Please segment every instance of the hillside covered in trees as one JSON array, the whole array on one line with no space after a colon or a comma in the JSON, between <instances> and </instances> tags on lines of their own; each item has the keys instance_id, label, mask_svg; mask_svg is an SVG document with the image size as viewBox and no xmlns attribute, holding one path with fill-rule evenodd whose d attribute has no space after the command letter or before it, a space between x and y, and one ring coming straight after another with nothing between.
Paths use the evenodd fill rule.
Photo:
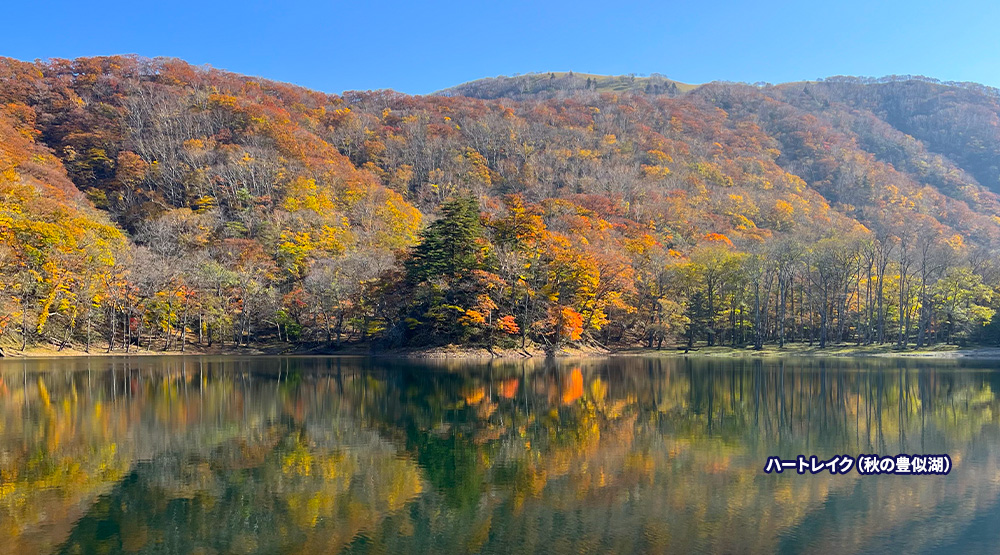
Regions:
<instances>
[{"instance_id":1,"label":"hillside covered in trees","mask_svg":"<svg viewBox=\"0 0 1000 555\"><path fill-rule=\"evenodd\" d=\"M93 351L285 344L296 349L366 343L378 348L416 348L453 344L493 348L554 348L572 342L609 346L732 345L857 343L899 346L999 341L994 315L1000 300L1000 93L984 86L911 77L845 78L782 85L714 83L694 87L663 78L548 74L482 80L423 97L385 91L327 94L165 59L103 57L28 63L0 57L0 346L16 349L42 344Z\"/></svg>"}]
</instances>

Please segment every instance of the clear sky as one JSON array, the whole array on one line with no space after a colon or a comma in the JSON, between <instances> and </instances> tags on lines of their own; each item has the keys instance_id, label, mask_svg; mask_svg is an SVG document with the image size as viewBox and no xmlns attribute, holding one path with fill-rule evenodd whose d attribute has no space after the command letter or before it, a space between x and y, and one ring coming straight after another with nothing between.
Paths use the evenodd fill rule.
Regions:
<instances>
[{"instance_id":1,"label":"clear sky","mask_svg":"<svg viewBox=\"0 0 1000 555\"><path fill-rule=\"evenodd\" d=\"M945 80L972 81L1000 87L1000 3L983 0L911 1L848 0L834 1L701 0L638 2L616 1L498 1L424 2L417 0L292 0L285 2L214 0L98 0L9 0L3 11L6 24L0 32L0 55L26 60L131 53L147 56L168 56L335 93L345 90L389 88L417 95L477 78L537 71L572 71L603 74L661 73L680 82L699 83L715 80L783 82L839 75L921 74Z\"/></svg>"}]
</instances>

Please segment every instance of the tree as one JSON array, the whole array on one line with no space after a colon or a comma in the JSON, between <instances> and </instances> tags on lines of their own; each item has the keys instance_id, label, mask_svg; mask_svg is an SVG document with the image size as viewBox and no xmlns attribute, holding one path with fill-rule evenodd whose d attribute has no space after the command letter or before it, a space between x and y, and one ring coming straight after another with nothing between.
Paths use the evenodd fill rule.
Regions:
<instances>
[{"instance_id":1,"label":"tree","mask_svg":"<svg viewBox=\"0 0 1000 555\"><path fill-rule=\"evenodd\" d=\"M417 283L442 277L452 278L464 276L478 267L479 242L483 232L480 220L479 201L470 197L462 197L447 202L440 207L441 217L429 225L421 235L420 243L414 248L411 258L407 263L407 272L411 282Z\"/></svg>"},{"instance_id":2,"label":"tree","mask_svg":"<svg viewBox=\"0 0 1000 555\"><path fill-rule=\"evenodd\" d=\"M726 241L714 240L695 249L690 256L690 266L691 278L701 286L696 297L701 303L693 303L695 312L691 318L693 325L704 330L709 347L715 345L719 334L718 318L723 290L730 281L735 279L742 257L740 253L733 252L732 247Z\"/></svg>"}]
</instances>

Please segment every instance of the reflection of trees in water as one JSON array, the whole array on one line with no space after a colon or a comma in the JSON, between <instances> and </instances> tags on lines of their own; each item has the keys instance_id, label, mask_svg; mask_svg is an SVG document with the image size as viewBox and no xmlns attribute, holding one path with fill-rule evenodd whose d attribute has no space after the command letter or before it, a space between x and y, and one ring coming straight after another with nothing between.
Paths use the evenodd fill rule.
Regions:
<instances>
[{"instance_id":1,"label":"reflection of trees in water","mask_svg":"<svg viewBox=\"0 0 1000 555\"><path fill-rule=\"evenodd\" d=\"M409 461L398 457L393 447L359 431L352 448L317 440L292 424L275 426L273 442L260 449L240 441L224 443L208 457L164 456L138 466L112 494L103 497L76 526L63 548L65 552L146 548L154 545L170 553L197 550L276 552L294 547L310 554L342 548L360 534L372 531L381 518L399 510L423 489L418 468Z\"/></svg>"},{"instance_id":2,"label":"reflection of trees in water","mask_svg":"<svg viewBox=\"0 0 1000 555\"><path fill-rule=\"evenodd\" d=\"M115 549L159 545L182 550L369 549L462 551L703 549L768 551L820 545L860 548L890 541L916 550L952 533L996 503L998 467L993 374L886 360L723 360L626 358L553 363L534 361L439 367L333 359L189 359L116 362L112 372L87 372L78 361L59 361L60 373L0 367L0 473L0 547L47 550L54 544L34 539L41 526L68 550L96 547L94 537ZM858 454L950 453L957 466L948 478L763 475L766 456Z\"/></svg>"},{"instance_id":3,"label":"reflection of trees in water","mask_svg":"<svg viewBox=\"0 0 1000 555\"><path fill-rule=\"evenodd\" d=\"M488 518L492 532L487 545L539 550L553 540L566 549L653 549L665 546L727 550L774 550L779 533L794 535L806 516L838 496L860 496L867 510L836 516L857 526L817 530L834 544L859 545L946 505L950 497L974 496L989 504L996 498L996 488L980 487L981 476L970 465L944 481L918 477L902 486L890 477L859 482L857 476L766 477L760 472L767 455L888 453L949 452L960 460L991 427L995 405L989 374L955 373L953 368L919 369L888 361L822 361L788 362L624 359L578 366L586 384L582 398L566 406L562 394L575 388L572 369L526 368L520 400L507 402L499 395L509 370L463 378L461 388L482 387L488 392L476 402L497 404L485 419L473 417L478 411L469 406L446 416L447 434L436 442L454 446L438 458L449 461L482 461L461 470L428 461L420 443L411 441L407 448L443 475L429 480L447 496L451 485L472 482L480 487L463 506L450 505L470 521L452 530L455 550ZM384 402L385 426L390 430L403 421L430 434L443 432L442 424L429 416L440 411L389 396ZM483 516L466 509L481 497L495 506ZM996 460L988 454L979 465L996 469ZM449 397L460 406L464 397L460 390ZM491 439L484 444L474 439L488 430ZM425 498L428 512L437 507ZM472 452L456 457L459 448Z\"/></svg>"}]
</instances>

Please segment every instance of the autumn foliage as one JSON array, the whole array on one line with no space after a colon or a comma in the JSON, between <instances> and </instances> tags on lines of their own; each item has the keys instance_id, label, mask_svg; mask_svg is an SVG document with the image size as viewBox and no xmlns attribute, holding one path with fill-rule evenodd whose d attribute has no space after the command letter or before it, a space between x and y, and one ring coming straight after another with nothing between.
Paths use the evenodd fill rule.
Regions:
<instances>
[{"instance_id":1,"label":"autumn foliage","mask_svg":"<svg viewBox=\"0 0 1000 555\"><path fill-rule=\"evenodd\" d=\"M1000 201L992 157L1000 151L997 92L969 85L900 78L872 82L840 78L803 85L759 86L714 82L685 93L664 79L617 94L563 78L501 99L495 82L475 82L442 96L413 97L389 91L327 94L165 59L101 57L31 63L0 58L0 344L19 347L38 342L115 350L277 342L293 345L367 342L399 348L454 343L523 349L586 342L604 345L722 344L758 346L767 341L898 343L989 340L998 275L992 254L1000 243ZM902 107L937 102L928 116Z\"/></svg>"}]
</instances>

